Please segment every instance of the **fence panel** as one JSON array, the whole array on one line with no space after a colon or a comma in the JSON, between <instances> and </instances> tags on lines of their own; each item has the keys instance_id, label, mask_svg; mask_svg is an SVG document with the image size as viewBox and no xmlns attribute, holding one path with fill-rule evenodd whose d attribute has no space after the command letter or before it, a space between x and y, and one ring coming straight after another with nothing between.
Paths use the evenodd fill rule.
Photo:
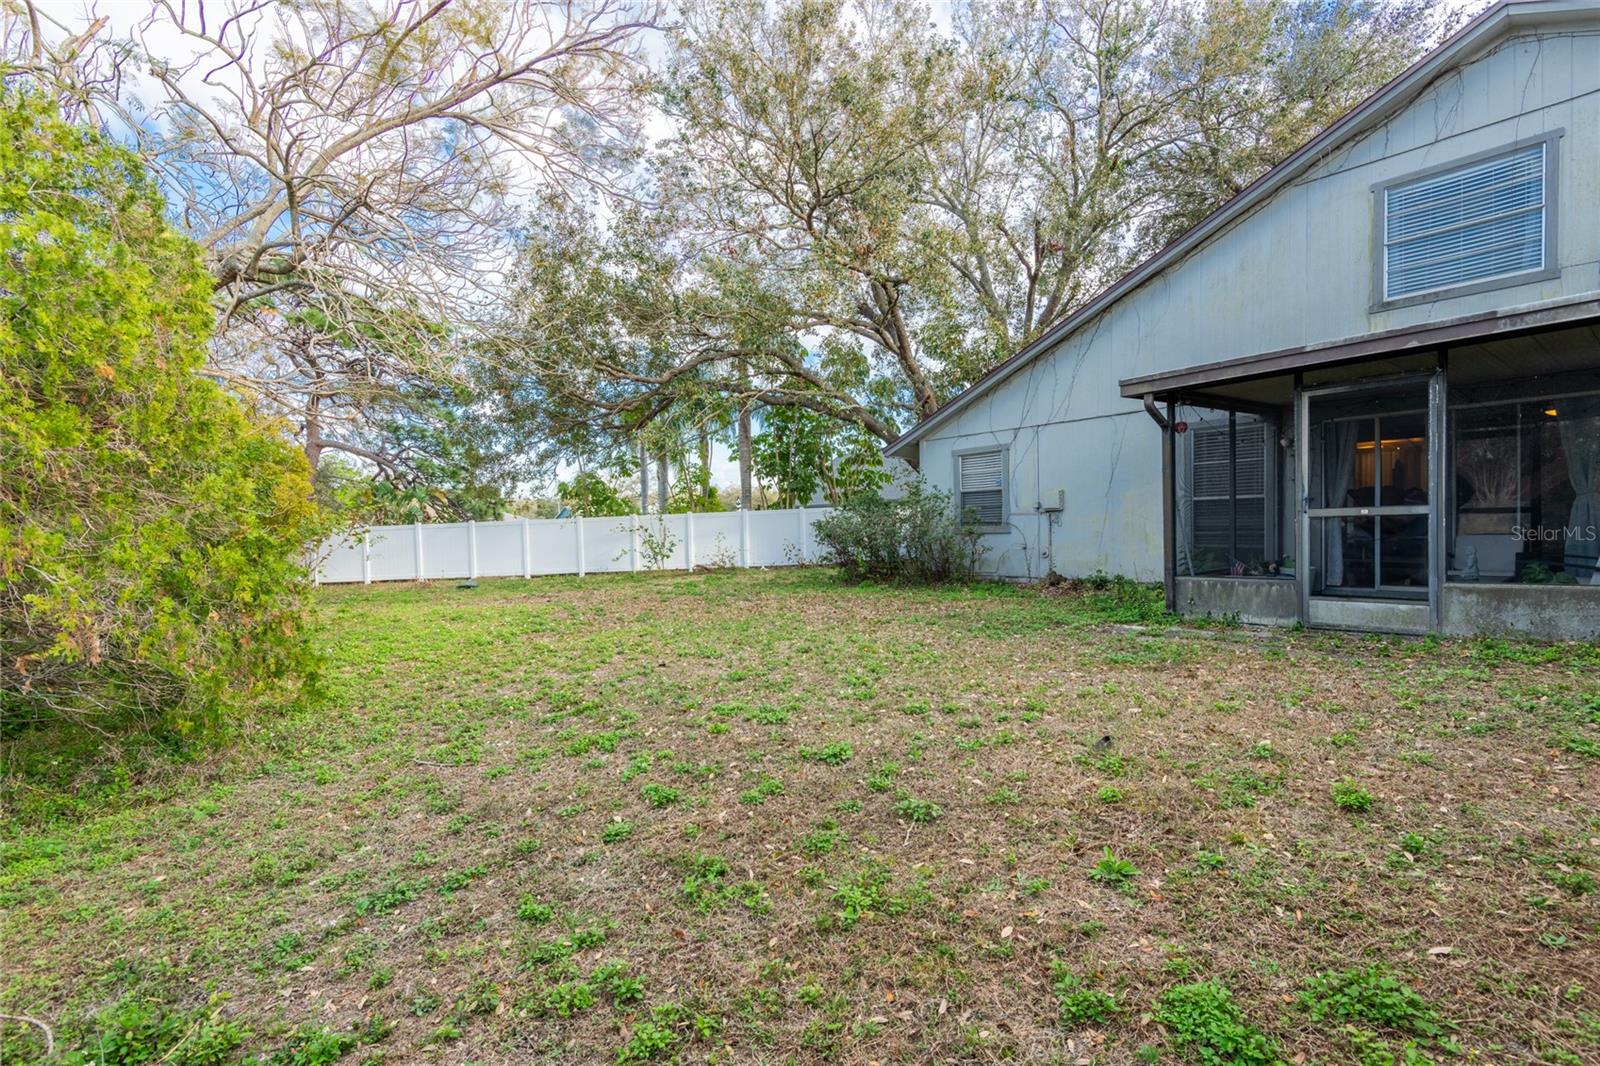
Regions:
<instances>
[{"instance_id":1,"label":"fence panel","mask_svg":"<svg viewBox=\"0 0 1600 1066\"><path fill-rule=\"evenodd\" d=\"M467 535L468 527L466 523L443 523L439 524L423 524L422 529L423 578L432 580L443 579L463 579L468 577L469 550Z\"/></svg>"},{"instance_id":2,"label":"fence panel","mask_svg":"<svg viewBox=\"0 0 1600 1066\"><path fill-rule=\"evenodd\" d=\"M713 566L741 566L741 533L742 521L739 512L719 512L695 515L694 525L695 547L695 560L698 565Z\"/></svg>"},{"instance_id":3,"label":"fence panel","mask_svg":"<svg viewBox=\"0 0 1600 1066\"><path fill-rule=\"evenodd\" d=\"M530 520L527 524L529 529L531 568L532 575L577 574L579 519L564 520Z\"/></svg>"},{"instance_id":4,"label":"fence panel","mask_svg":"<svg viewBox=\"0 0 1600 1066\"><path fill-rule=\"evenodd\" d=\"M363 565L364 550L361 533L345 535L332 546L323 562L320 574L320 581L333 583L358 582L365 580Z\"/></svg>"},{"instance_id":5,"label":"fence panel","mask_svg":"<svg viewBox=\"0 0 1600 1066\"><path fill-rule=\"evenodd\" d=\"M420 526L399 526L373 527L368 533L370 549L370 566L371 578L375 581L398 580L415 580L418 575L416 563Z\"/></svg>"},{"instance_id":6,"label":"fence panel","mask_svg":"<svg viewBox=\"0 0 1600 1066\"><path fill-rule=\"evenodd\" d=\"M812 523L830 512L828 508L737 512L379 526L346 535L328 546L316 578L323 583L408 580L456 580L475 577L601 573L708 566L777 566L818 560Z\"/></svg>"},{"instance_id":7,"label":"fence panel","mask_svg":"<svg viewBox=\"0 0 1600 1066\"><path fill-rule=\"evenodd\" d=\"M523 572L522 549L522 523L518 521L476 522L477 560L477 577L521 576Z\"/></svg>"},{"instance_id":8,"label":"fence panel","mask_svg":"<svg viewBox=\"0 0 1600 1066\"><path fill-rule=\"evenodd\" d=\"M587 573L626 572L634 569L633 550L632 519L628 517L590 517L581 519L584 530L586 566Z\"/></svg>"},{"instance_id":9,"label":"fence panel","mask_svg":"<svg viewBox=\"0 0 1600 1066\"><path fill-rule=\"evenodd\" d=\"M800 561L799 554L800 531L796 511L791 510L775 511L754 511L749 514L750 532L750 557L748 565L755 566L792 565Z\"/></svg>"}]
</instances>

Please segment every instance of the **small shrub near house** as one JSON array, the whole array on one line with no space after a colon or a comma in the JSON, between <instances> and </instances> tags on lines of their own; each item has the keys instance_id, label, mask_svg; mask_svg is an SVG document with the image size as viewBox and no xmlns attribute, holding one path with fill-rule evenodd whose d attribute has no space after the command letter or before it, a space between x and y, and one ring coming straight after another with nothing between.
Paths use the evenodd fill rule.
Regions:
<instances>
[{"instance_id":1,"label":"small shrub near house","mask_svg":"<svg viewBox=\"0 0 1600 1066\"><path fill-rule=\"evenodd\" d=\"M919 481L910 483L901 497L891 499L876 495L860 495L847 500L837 511L817 521L813 527L826 559L836 565L848 581L873 580L923 584L971 581L985 553L977 534L963 522L948 494L929 488Z\"/></svg>"}]
</instances>

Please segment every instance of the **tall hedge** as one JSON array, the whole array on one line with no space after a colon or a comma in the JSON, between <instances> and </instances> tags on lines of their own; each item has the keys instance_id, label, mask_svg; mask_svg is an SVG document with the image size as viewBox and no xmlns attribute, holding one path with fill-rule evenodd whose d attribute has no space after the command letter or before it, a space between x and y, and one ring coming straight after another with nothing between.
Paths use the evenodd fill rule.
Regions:
<instances>
[{"instance_id":1,"label":"tall hedge","mask_svg":"<svg viewBox=\"0 0 1600 1066\"><path fill-rule=\"evenodd\" d=\"M202 371L213 318L210 283L194 245L167 225L160 193L134 156L90 130L64 123L49 102L5 89L0 92L0 729L7 736L62 718L111 732L140 726L189 733L217 723L229 708L264 697L291 695L312 673L305 617L307 584L300 555L317 522L305 460L276 427L257 419Z\"/></svg>"}]
</instances>

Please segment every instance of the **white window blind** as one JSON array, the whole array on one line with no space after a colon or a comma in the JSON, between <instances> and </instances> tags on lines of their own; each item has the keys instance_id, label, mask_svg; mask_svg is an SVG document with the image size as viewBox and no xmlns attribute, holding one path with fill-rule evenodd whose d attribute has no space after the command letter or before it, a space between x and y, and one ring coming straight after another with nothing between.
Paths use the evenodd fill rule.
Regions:
<instances>
[{"instance_id":1,"label":"white window blind","mask_svg":"<svg viewBox=\"0 0 1600 1066\"><path fill-rule=\"evenodd\" d=\"M1238 423L1235 442L1230 443L1230 432L1227 423L1199 427L1194 431L1192 457L1193 534L1192 542L1196 549L1212 551L1226 565L1233 561L1236 535L1240 555L1258 556L1264 549L1266 530L1266 455L1267 437L1265 423Z\"/></svg>"},{"instance_id":2,"label":"white window blind","mask_svg":"<svg viewBox=\"0 0 1600 1066\"><path fill-rule=\"evenodd\" d=\"M1546 180L1546 143L1542 143L1384 190L1384 299L1395 299L1475 282L1541 270L1546 266L1545 196Z\"/></svg>"},{"instance_id":3,"label":"white window blind","mask_svg":"<svg viewBox=\"0 0 1600 1066\"><path fill-rule=\"evenodd\" d=\"M1000 450L966 454L959 457L959 504L962 514L970 516L980 525L998 525L1004 523L1004 453Z\"/></svg>"}]
</instances>

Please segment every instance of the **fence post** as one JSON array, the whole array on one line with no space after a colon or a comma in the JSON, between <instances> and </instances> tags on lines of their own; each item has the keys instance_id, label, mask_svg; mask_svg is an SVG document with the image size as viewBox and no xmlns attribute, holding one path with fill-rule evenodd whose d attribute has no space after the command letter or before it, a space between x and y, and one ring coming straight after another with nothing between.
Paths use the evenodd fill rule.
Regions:
<instances>
[{"instance_id":1,"label":"fence post","mask_svg":"<svg viewBox=\"0 0 1600 1066\"><path fill-rule=\"evenodd\" d=\"M684 519L685 527L684 533L685 537L685 554L686 570L692 572L695 566L694 557L694 515L692 511L685 511Z\"/></svg>"},{"instance_id":2,"label":"fence post","mask_svg":"<svg viewBox=\"0 0 1600 1066\"><path fill-rule=\"evenodd\" d=\"M577 575L581 578L586 576L586 560L583 521L583 516L574 516L574 522L576 533L577 563Z\"/></svg>"},{"instance_id":3,"label":"fence post","mask_svg":"<svg viewBox=\"0 0 1600 1066\"><path fill-rule=\"evenodd\" d=\"M415 580L420 582L425 579L423 539L423 530L420 520L415 520L413 524L414 540L414 552Z\"/></svg>"},{"instance_id":4,"label":"fence post","mask_svg":"<svg viewBox=\"0 0 1600 1066\"><path fill-rule=\"evenodd\" d=\"M745 568L750 567L750 550L751 546L749 522L749 510L741 507L740 514L740 565Z\"/></svg>"},{"instance_id":5,"label":"fence post","mask_svg":"<svg viewBox=\"0 0 1600 1066\"><path fill-rule=\"evenodd\" d=\"M372 580L371 553L371 533L370 528L364 531L362 539L362 576L364 584L370 584Z\"/></svg>"},{"instance_id":6,"label":"fence post","mask_svg":"<svg viewBox=\"0 0 1600 1066\"><path fill-rule=\"evenodd\" d=\"M476 527L475 521L470 520L467 524L468 545L468 580L476 579L478 575Z\"/></svg>"},{"instance_id":7,"label":"fence post","mask_svg":"<svg viewBox=\"0 0 1600 1066\"><path fill-rule=\"evenodd\" d=\"M640 524L643 516L636 516L634 521L630 523L630 568L632 573L637 573L639 568L640 540Z\"/></svg>"},{"instance_id":8,"label":"fence post","mask_svg":"<svg viewBox=\"0 0 1600 1066\"><path fill-rule=\"evenodd\" d=\"M799 537L798 541L799 561L802 565L808 561L807 536L809 525L805 506L796 509L799 526Z\"/></svg>"},{"instance_id":9,"label":"fence post","mask_svg":"<svg viewBox=\"0 0 1600 1066\"><path fill-rule=\"evenodd\" d=\"M525 517L521 521L521 544L523 577L526 579L531 578L531 549L529 520Z\"/></svg>"}]
</instances>

